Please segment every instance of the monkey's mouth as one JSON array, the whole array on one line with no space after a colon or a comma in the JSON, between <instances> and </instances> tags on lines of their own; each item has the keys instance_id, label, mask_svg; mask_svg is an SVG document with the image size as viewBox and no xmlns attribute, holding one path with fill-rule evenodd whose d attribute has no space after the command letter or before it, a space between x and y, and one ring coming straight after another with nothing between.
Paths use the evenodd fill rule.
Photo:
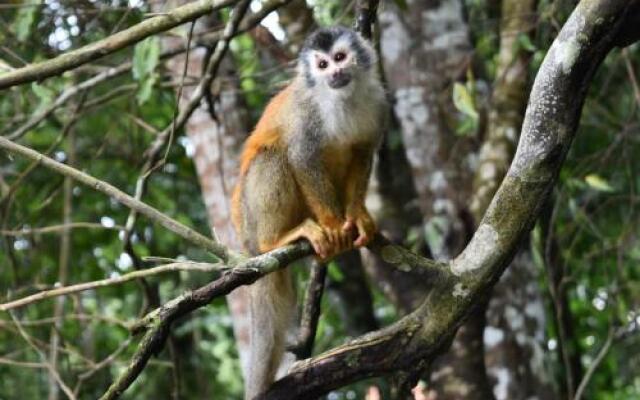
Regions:
<instances>
[{"instance_id":1,"label":"monkey's mouth","mask_svg":"<svg viewBox=\"0 0 640 400\"><path fill-rule=\"evenodd\" d=\"M330 78L328 81L329 88L330 87L334 89L338 89L344 87L350 83L351 79L351 75L347 73L341 72L339 73L334 73Z\"/></svg>"}]
</instances>

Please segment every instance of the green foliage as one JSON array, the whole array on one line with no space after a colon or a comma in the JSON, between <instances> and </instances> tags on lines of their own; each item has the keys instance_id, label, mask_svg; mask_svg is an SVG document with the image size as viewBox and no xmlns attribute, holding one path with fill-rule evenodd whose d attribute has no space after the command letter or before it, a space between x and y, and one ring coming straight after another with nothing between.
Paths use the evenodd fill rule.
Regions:
<instances>
[{"instance_id":1,"label":"green foliage","mask_svg":"<svg viewBox=\"0 0 640 400\"><path fill-rule=\"evenodd\" d=\"M637 45L624 54L616 50L600 68L584 110L579 133L560 176L553 200L555 210L551 222L559 253L558 265L563 267L574 332L570 346L581 352L583 367L590 366L612 327L625 330L640 318L640 232L638 203L640 184L640 142L638 138L640 107L631 87L628 64L638 80L640 76L640 49ZM51 104L65 90L96 75L104 67L132 60L132 72L111 79L76 97L27 133L20 142L66 163L75 157L74 166L133 194L145 151L171 119L177 99L159 67L160 37L154 37L68 74L4 91L0 97L0 133L5 136ZM3 301L55 286L59 280L61 233L29 233L27 229L57 225L63 222L62 177L21 158L0 151L0 231L25 230L21 235L0 235L0 296ZM175 323L169 344L151 363L124 397L131 399L165 399L178 386L181 398L241 399L242 381L230 316L222 298L205 309ZM19 59L32 62L53 57L64 50L96 41L142 20L149 5L127 10L127 1L117 0L110 2L88 2L81 8L62 1L56 10L48 4L2 10L8 29L0 29L0 38L18 58L2 52L2 65L20 66ZM63 322L55 328L64 344L60 365L61 377L73 387L80 375L118 350L130 337L126 326L148 308L141 282L92 290L65 298ZM464 1L474 45L474 64L467 77L442 93L458 109L457 134L480 141L484 89L494 82L499 40L499 2L484 0ZM152 174L144 201L202 232L210 232L193 161L183 132L177 132L163 165ZM79 228L71 231L71 252L67 283L78 283L121 275L134 270L116 230ZM588 399L640 399L640 338L635 334L616 340L588 386ZM272 95L291 72L268 64L250 34L234 39L231 46L241 90L254 120ZM522 73L532 78L572 6L568 1L540 0L536 32L518 36L516 46L532 53L529 70ZM208 260L212 257L144 218L138 218L132 247L137 255ZM126 224L128 209L90 188L73 184L72 222L91 222L107 226ZM344 314L333 290L346 276L335 263L331 263L315 350L316 354L343 343L348 335ZM49 395L46 369L0 363L0 399L42 399ZM52 334L53 301L43 301L16 311L15 316L39 348L46 350ZM133 338L109 364L81 383L79 399L97 399L128 363L140 338ZM8 315L0 315L0 357L33 364L44 361L23 340ZM210 280L211 275L180 273L147 279L147 284L157 289L161 303ZM441 225L447 222L434 217L424 229L410 228L404 243L417 250L426 242L442 246ZM348 23L349 10L338 0L316 0L312 2L319 24ZM374 311L381 326L393 322L399 315L382 293L373 289ZM371 380L332 392L332 398L363 398L367 385L375 382L389 398L385 380ZM540 227L533 232L533 253L536 266L544 268L548 260ZM560 357L549 351L557 382L564 380ZM403 137L395 130L389 133L388 147L399 150ZM558 340L553 318L548 318L547 339ZM296 267L300 287L308 276L305 267ZM404 0L394 0L403 11L408 7Z\"/></svg>"},{"instance_id":2,"label":"green foliage","mask_svg":"<svg viewBox=\"0 0 640 400\"><path fill-rule=\"evenodd\" d=\"M140 42L134 47L133 66L132 71L134 79L139 82L140 86L137 95L138 104L143 105L151 96L153 87L158 78L158 74L155 71L159 61L160 51L160 40L156 37L152 36Z\"/></svg>"},{"instance_id":3,"label":"green foliage","mask_svg":"<svg viewBox=\"0 0 640 400\"><path fill-rule=\"evenodd\" d=\"M462 136L469 135L475 132L478 126L479 119L479 115L475 105L475 101L473 95L473 81L469 81L466 85L458 82L454 83L453 88L453 103L457 110L463 114L463 119L459 124L456 131L457 134Z\"/></svg>"},{"instance_id":4,"label":"green foliage","mask_svg":"<svg viewBox=\"0 0 640 400\"><path fill-rule=\"evenodd\" d=\"M38 8L37 3L32 3L27 6L19 8L13 24L12 25L12 29L16 36L19 41L24 42L30 36L31 30L37 15L39 7Z\"/></svg>"}]
</instances>

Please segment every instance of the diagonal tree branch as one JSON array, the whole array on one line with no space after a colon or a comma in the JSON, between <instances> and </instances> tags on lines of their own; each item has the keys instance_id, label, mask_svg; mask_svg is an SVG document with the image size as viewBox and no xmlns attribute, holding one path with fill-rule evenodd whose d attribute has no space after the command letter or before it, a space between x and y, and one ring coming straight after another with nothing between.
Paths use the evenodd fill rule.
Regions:
<instances>
[{"instance_id":1,"label":"diagonal tree branch","mask_svg":"<svg viewBox=\"0 0 640 400\"><path fill-rule=\"evenodd\" d=\"M284 377L275 383L260 399L280 399L312 398L340 386L367 377L387 374L406 369L413 369L430 361L446 347L455 331L475 307L483 301L512 258L520 241L529 230L556 178L576 131L584 99L594 72L615 43L617 33L626 22L625 17L631 3L625 0L591 0L581 2L574 11L549 51L535 81L522 130L520 143L510 170L499 188L472 239L465 249L450 265L455 276L443 276L423 303L416 311L387 328L365 335L328 352L298 364Z\"/></svg>"},{"instance_id":2,"label":"diagonal tree branch","mask_svg":"<svg viewBox=\"0 0 640 400\"><path fill-rule=\"evenodd\" d=\"M79 170L54 160L34 150L11 141L0 136L0 147L10 152L21 155L39 163L47 168L63 175L68 176L79 182L105 194L154 221L190 242L209 250L214 255L226 262L233 256L226 247L214 240L210 239L146 204L135 199L107 182L95 178Z\"/></svg>"},{"instance_id":3,"label":"diagonal tree branch","mask_svg":"<svg viewBox=\"0 0 640 400\"><path fill-rule=\"evenodd\" d=\"M223 7L233 4L237 0L200 0L188 4L158 16L143 21L129 28L98 41L61 55L52 59L20 68L4 74L0 75L0 89L35 81L40 81L46 78L56 75L112 53L123 48L136 43L151 35L165 31L181 24L195 19Z\"/></svg>"},{"instance_id":4,"label":"diagonal tree branch","mask_svg":"<svg viewBox=\"0 0 640 400\"><path fill-rule=\"evenodd\" d=\"M0 304L0 311L8 311L17 308L23 307L36 302L56 297L63 296L88 290L121 284L138 279L152 276L168 272L183 271L197 271L206 272L219 271L225 267L219 264L191 262L178 262L131 272L117 277L81 283L42 291L25 297Z\"/></svg>"},{"instance_id":5,"label":"diagonal tree branch","mask_svg":"<svg viewBox=\"0 0 640 400\"><path fill-rule=\"evenodd\" d=\"M133 333L138 333L147 329L129 365L99 400L115 399L120 396L135 380L145 367L150 357L160 351L163 347L170 329L171 324L178 318L208 304L215 298L226 295L239 286L251 284L261 277L276 270L284 268L294 261L302 257L313 254L313 250L310 244L305 241L277 249L265 254L248 259L226 273L216 280L204 286L176 298L149 314L131 328Z\"/></svg>"},{"instance_id":6,"label":"diagonal tree branch","mask_svg":"<svg viewBox=\"0 0 640 400\"><path fill-rule=\"evenodd\" d=\"M90 89L112 78L123 74L132 69L133 62L129 61L115 67L111 67L80 83L64 90L55 100L51 105L30 117L26 123L14 130L11 134L6 136L11 140L16 140L40 124L43 120L65 104L72 98L78 94ZM247 16L234 33L235 37L239 34L244 33L254 28L271 12L292 0L268 0L260 10ZM198 46L208 46L220 40L223 36L225 32L217 31L197 36L195 40ZM184 53L188 50L186 44L183 44L174 48L163 51L160 56L160 60L165 60L180 54Z\"/></svg>"}]
</instances>

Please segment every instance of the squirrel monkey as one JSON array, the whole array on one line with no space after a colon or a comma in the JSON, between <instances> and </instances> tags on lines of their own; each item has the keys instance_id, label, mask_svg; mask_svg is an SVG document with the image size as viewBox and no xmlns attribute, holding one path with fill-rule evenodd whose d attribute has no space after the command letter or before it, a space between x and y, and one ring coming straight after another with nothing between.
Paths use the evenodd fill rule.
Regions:
<instances>
[{"instance_id":1,"label":"squirrel monkey","mask_svg":"<svg viewBox=\"0 0 640 400\"><path fill-rule=\"evenodd\" d=\"M320 259L326 260L346 250L366 245L375 233L376 227L364 204L373 155L381 140L387 110L384 91L378 75L376 55L370 44L354 31L343 27L319 29L308 37L299 55L296 75L290 84L272 99L245 145L241 159L240 176L232 201L233 222L245 249L254 255L265 252L303 238L309 241ZM283 362L287 334L291 334L296 313L296 294L288 271L280 270L262 278L250 287L251 307L250 362L246 385L245 399L252 399L269 388Z\"/></svg>"}]
</instances>

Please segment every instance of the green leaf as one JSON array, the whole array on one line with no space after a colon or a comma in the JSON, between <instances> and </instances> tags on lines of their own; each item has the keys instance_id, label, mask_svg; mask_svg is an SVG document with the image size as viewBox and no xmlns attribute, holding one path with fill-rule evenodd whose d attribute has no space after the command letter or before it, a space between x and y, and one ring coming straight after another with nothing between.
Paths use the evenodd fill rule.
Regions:
<instances>
[{"instance_id":1,"label":"green leaf","mask_svg":"<svg viewBox=\"0 0 640 400\"><path fill-rule=\"evenodd\" d=\"M145 77L141 82L136 97L138 104L142 105L149 100L153 91L153 87L157 79L157 75L155 73Z\"/></svg>"},{"instance_id":2,"label":"green leaf","mask_svg":"<svg viewBox=\"0 0 640 400\"><path fill-rule=\"evenodd\" d=\"M40 101L36 109L36 113L42 110L51 104L54 100L55 95L54 91L49 88L45 86L40 85L35 82L31 84L31 88L33 92L38 98Z\"/></svg>"},{"instance_id":3,"label":"green leaf","mask_svg":"<svg viewBox=\"0 0 640 400\"><path fill-rule=\"evenodd\" d=\"M333 281L337 282L341 282L344 280L344 276L340 268L336 262L333 261L328 264L328 274Z\"/></svg>"},{"instance_id":4,"label":"green leaf","mask_svg":"<svg viewBox=\"0 0 640 400\"><path fill-rule=\"evenodd\" d=\"M135 80L139 81L140 85L136 97L138 104L142 105L150 99L154 85L158 77L155 71L159 61L160 51L160 43L158 37L149 37L136 45L134 51L132 72Z\"/></svg>"},{"instance_id":5,"label":"green leaf","mask_svg":"<svg viewBox=\"0 0 640 400\"><path fill-rule=\"evenodd\" d=\"M596 174L588 174L584 179L587 184L592 188L599 191L608 192L614 192L615 190L605 179Z\"/></svg>"},{"instance_id":6,"label":"green leaf","mask_svg":"<svg viewBox=\"0 0 640 400\"><path fill-rule=\"evenodd\" d=\"M23 42L29 37L33 23L35 19L39 6L29 4L19 8L13 27L13 32L14 30L16 36L19 41Z\"/></svg>"},{"instance_id":7,"label":"green leaf","mask_svg":"<svg viewBox=\"0 0 640 400\"><path fill-rule=\"evenodd\" d=\"M478 113L476 110L473 97L469 91L466 86L458 82L455 82L453 88L453 101L455 106L459 111L475 120L479 119L478 118Z\"/></svg>"},{"instance_id":8,"label":"green leaf","mask_svg":"<svg viewBox=\"0 0 640 400\"><path fill-rule=\"evenodd\" d=\"M455 132L457 136L471 136L475 133L477 126L477 121L470 117L466 117L456 128Z\"/></svg>"},{"instance_id":9,"label":"green leaf","mask_svg":"<svg viewBox=\"0 0 640 400\"><path fill-rule=\"evenodd\" d=\"M160 43L157 37L152 36L142 41L135 46L133 60L133 66L132 70L134 79L141 81L153 73L159 62L160 50Z\"/></svg>"},{"instance_id":10,"label":"green leaf","mask_svg":"<svg viewBox=\"0 0 640 400\"><path fill-rule=\"evenodd\" d=\"M408 9L408 5L406 0L394 0L394 3L403 11L409 10Z\"/></svg>"},{"instance_id":11,"label":"green leaf","mask_svg":"<svg viewBox=\"0 0 640 400\"><path fill-rule=\"evenodd\" d=\"M519 49L523 49L532 53L536 51L538 49L537 48L533 43L530 38L526 33L520 33L517 37L517 42L516 42Z\"/></svg>"}]
</instances>

